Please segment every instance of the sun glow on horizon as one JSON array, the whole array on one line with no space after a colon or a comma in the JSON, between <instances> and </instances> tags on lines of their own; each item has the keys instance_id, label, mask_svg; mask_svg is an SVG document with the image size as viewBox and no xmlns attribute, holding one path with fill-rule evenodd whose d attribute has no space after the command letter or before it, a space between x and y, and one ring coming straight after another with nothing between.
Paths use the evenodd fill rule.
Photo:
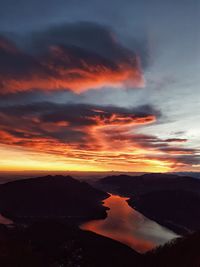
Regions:
<instances>
[{"instance_id":1,"label":"sun glow on horizon","mask_svg":"<svg viewBox=\"0 0 200 267\"><path fill-rule=\"evenodd\" d=\"M4 146L0 148L0 154L5 156L0 160L0 171L65 171L100 172L118 171L125 172L123 171L134 172L167 172L171 170L169 162L162 162L158 160L144 159L136 159L131 162L126 160L122 158L113 159L112 157L106 156L103 162L99 161L98 163L98 157L96 154L96 158L86 160L73 158L66 158L62 156L58 155L53 155L42 153L38 153L29 151L25 151L21 149L15 148L17 149L9 148Z\"/></svg>"}]
</instances>

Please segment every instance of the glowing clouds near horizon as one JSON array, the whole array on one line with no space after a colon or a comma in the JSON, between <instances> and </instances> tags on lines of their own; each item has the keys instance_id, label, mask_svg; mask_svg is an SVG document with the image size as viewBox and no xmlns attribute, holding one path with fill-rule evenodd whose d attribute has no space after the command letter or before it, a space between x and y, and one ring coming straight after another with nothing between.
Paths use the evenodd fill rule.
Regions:
<instances>
[{"instance_id":1,"label":"glowing clouds near horizon","mask_svg":"<svg viewBox=\"0 0 200 267\"><path fill-rule=\"evenodd\" d=\"M99 106L79 104L56 104L44 102L44 103L33 104L0 108L0 143L5 146L17 149L19 154L19 149L23 149L23 155L29 155L23 163L27 162L26 168L30 169L79 170L98 170L105 171L114 169L119 171L123 170L132 171L168 171L177 166L187 166L191 161L195 162L197 150L187 149L181 146L170 145L171 141L169 143L154 136L136 133L139 127L154 123L160 115L158 111L149 106L143 106L135 108L124 108L109 106ZM14 166L18 165L19 169L21 165L19 161L15 160ZM9 161L4 161L4 168L9 165ZM174 142L182 144L182 140L176 139Z\"/></svg>"},{"instance_id":2,"label":"glowing clouds near horizon","mask_svg":"<svg viewBox=\"0 0 200 267\"><path fill-rule=\"evenodd\" d=\"M3 157L0 163L0 169L15 169L88 170L105 171L109 170L128 171L158 171L163 172L178 168L186 169L191 166L199 166L199 150L187 146L187 138L178 138L169 134L163 139L157 135L143 134L140 130L151 124L159 123L162 116L160 111L149 105L132 104L128 107L120 107L122 103L117 96L118 89L125 90L124 94L130 95L138 89L145 87L145 81L143 73L147 64L146 53L135 44L135 50L133 51L125 47L108 27L95 23L87 22L83 23L70 23L50 28L44 31L32 33L26 36L27 40L20 36L15 43L13 35L10 41L4 36L0 36L0 152ZM116 92L116 104L105 106L98 97L103 92L92 92L104 88L112 91L114 98ZM146 93L149 88L143 88L143 98L147 97ZM148 100L141 103L149 103ZM87 104L87 102L98 104Z\"/></svg>"}]
</instances>

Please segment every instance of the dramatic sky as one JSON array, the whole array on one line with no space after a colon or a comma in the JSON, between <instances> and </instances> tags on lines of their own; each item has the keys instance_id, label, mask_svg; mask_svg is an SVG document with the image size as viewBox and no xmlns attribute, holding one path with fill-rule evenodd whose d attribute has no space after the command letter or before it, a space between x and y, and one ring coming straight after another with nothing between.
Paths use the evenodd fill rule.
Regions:
<instances>
[{"instance_id":1,"label":"dramatic sky","mask_svg":"<svg viewBox=\"0 0 200 267\"><path fill-rule=\"evenodd\" d=\"M89 171L148 171L152 172L181 171L200 171L200 39L200 0L55 0L0 0L0 170L66 170Z\"/></svg>"}]
</instances>

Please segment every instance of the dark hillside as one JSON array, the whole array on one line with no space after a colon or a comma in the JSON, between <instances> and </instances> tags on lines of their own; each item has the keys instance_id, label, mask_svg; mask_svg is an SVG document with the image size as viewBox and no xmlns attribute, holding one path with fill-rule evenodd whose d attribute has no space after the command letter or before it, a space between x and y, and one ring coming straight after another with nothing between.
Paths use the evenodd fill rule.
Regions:
<instances>
[{"instance_id":1,"label":"dark hillside","mask_svg":"<svg viewBox=\"0 0 200 267\"><path fill-rule=\"evenodd\" d=\"M74 179L69 176L46 176L44 177L35 178L24 180L20 180L1 185L0 188L0 213L14 220L31 220L43 218L62 218L75 219L102 218L106 216L106 209L101 205L101 201L106 198L108 194L94 188L88 184Z\"/></svg>"}]
</instances>

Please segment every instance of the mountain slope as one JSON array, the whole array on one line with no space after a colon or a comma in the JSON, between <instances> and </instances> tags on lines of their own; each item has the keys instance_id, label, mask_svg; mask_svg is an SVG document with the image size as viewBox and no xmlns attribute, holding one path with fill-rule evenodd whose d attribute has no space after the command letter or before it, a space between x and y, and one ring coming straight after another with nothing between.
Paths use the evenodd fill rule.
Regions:
<instances>
[{"instance_id":1,"label":"mountain slope","mask_svg":"<svg viewBox=\"0 0 200 267\"><path fill-rule=\"evenodd\" d=\"M200 180L192 177L186 176L182 176L171 174L153 173L146 174L139 176L131 176L125 175L113 176L109 176L99 180L98 184L101 188L113 190L121 194L129 195L130 196L134 195L139 195L147 193L154 191L167 190L180 190L196 192L200 193Z\"/></svg>"},{"instance_id":2,"label":"mountain slope","mask_svg":"<svg viewBox=\"0 0 200 267\"><path fill-rule=\"evenodd\" d=\"M179 234L185 234L195 231L200 230L200 195L194 192L186 191L171 191L161 191L151 192L140 196L135 198L133 197L128 200L129 205L137 209L143 214L149 218L156 221L160 224L163 225Z\"/></svg>"},{"instance_id":3,"label":"mountain slope","mask_svg":"<svg viewBox=\"0 0 200 267\"><path fill-rule=\"evenodd\" d=\"M156 249L145 254L142 259L141 263L141 267L180 267L196 267L200 266L200 232L196 232L183 238L179 238Z\"/></svg>"},{"instance_id":4,"label":"mountain slope","mask_svg":"<svg viewBox=\"0 0 200 267\"><path fill-rule=\"evenodd\" d=\"M94 188L88 184L74 179L69 176L47 176L43 177L15 181L0 186L0 212L5 216L14 220L25 220L30 219L32 220L42 218L60 218L64 217L70 219L77 219L102 218L106 216L106 209L101 205L101 201L106 198L108 194Z\"/></svg>"}]
</instances>

